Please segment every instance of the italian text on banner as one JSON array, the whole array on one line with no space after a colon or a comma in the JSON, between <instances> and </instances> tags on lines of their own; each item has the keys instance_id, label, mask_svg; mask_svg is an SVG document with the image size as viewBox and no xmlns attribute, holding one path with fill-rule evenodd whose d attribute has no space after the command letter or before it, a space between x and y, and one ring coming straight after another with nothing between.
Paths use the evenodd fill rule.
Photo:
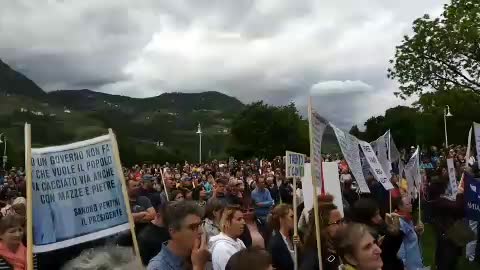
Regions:
<instances>
[{"instance_id":1,"label":"italian text on banner","mask_svg":"<svg viewBox=\"0 0 480 270\"><path fill-rule=\"evenodd\" d=\"M362 149L366 159L371 168L371 171L378 182L380 182L385 189L388 190L393 189L393 185L391 184L390 180L385 173L377 157L370 144L367 142L359 140L359 142L361 149Z\"/></svg>"},{"instance_id":2,"label":"italian text on banner","mask_svg":"<svg viewBox=\"0 0 480 270\"><path fill-rule=\"evenodd\" d=\"M358 139L352 135L344 132L330 123L330 125L333 129L337 138L339 144L343 155L348 164L351 171L356 180L360 190L363 193L371 193L366 182L362 169L362 165L360 159L360 155L359 148Z\"/></svg>"},{"instance_id":3,"label":"italian text on banner","mask_svg":"<svg viewBox=\"0 0 480 270\"><path fill-rule=\"evenodd\" d=\"M40 253L63 248L115 234L130 228L122 186L121 170L116 163L115 154L119 152L113 149L115 145L111 136L107 135L67 145L33 149L31 159L32 173L34 252Z\"/></svg>"},{"instance_id":4,"label":"italian text on banner","mask_svg":"<svg viewBox=\"0 0 480 270\"><path fill-rule=\"evenodd\" d=\"M311 155L312 176L319 189L322 190L323 185L322 166L321 146L324 132L327 126L327 125L321 117L316 112L312 111L311 120L311 124L310 122L312 133L312 137L310 140L312 144L312 151Z\"/></svg>"}]
</instances>

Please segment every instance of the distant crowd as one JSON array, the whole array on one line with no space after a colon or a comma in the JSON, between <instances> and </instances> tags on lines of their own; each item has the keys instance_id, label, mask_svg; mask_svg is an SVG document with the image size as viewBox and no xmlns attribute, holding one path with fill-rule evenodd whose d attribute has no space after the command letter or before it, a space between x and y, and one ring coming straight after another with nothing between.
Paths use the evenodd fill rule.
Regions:
<instances>
[{"instance_id":1,"label":"distant crowd","mask_svg":"<svg viewBox=\"0 0 480 270\"><path fill-rule=\"evenodd\" d=\"M480 245L475 246L479 226L465 219L462 176L464 172L479 176L478 164L472 154L466 161L466 147L456 146L443 153L434 148L421 154L422 186L414 187L417 195L411 196L407 182L399 164L393 164L391 183L395 188L389 192L370 174L365 176L371 193L361 193L346 161L338 155L324 155L324 161L337 161L343 206L342 210L335 204L333 195L325 194L318 196L318 219L313 210L305 208L301 181L294 186L291 178L285 178L285 165L283 156L271 160L213 161L201 164L146 164L123 168L140 254L136 257L132 250L133 241L129 231L115 236L56 251L34 255L37 269L139 269L138 260L148 270L172 269L293 270L296 263L301 270L318 269L372 270L385 269L414 270L426 268L424 256L419 239L426 229L426 224L433 229L435 240L435 269L455 270L465 249L470 263L480 262ZM25 248L24 234L26 181L23 168L17 167L0 174L0 199L2 203L0 225L0 269L24 269L25 259L21 255ZM455 196L448 196L449 178L446 163L447 158L453 158L459 190ZM315 219L319 221L322 258L318 257ZM294 220L293 198L297 198L297 221ZM414 149L402 153L406 163ZM468 230L469 237L457 237ZM420 201L422 210L421 216L417 215ZM294 235L295 223L299 234Z\"/></svg>"}]
</instances>

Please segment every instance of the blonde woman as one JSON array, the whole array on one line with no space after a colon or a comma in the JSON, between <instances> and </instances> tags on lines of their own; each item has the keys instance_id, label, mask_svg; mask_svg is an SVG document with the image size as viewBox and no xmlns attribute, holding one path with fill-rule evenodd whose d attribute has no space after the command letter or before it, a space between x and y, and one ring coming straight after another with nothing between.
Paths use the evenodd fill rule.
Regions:
<instances>
[{"instance_id":1,"label":"blonde woman","mask_svg":"<svg viewBox=\"0 0 480 270\"><path fill-rule=\"evenodd\" d=\"M231 256L237 252L246 248L244 242L238 238L242 235L245 228L245 221L240 207L230 206L224 209L222 214L221 223L220 221L221 233L209 239L209 250L211 254L213 270L224 270Z\"/></svg>"}]
</instances>

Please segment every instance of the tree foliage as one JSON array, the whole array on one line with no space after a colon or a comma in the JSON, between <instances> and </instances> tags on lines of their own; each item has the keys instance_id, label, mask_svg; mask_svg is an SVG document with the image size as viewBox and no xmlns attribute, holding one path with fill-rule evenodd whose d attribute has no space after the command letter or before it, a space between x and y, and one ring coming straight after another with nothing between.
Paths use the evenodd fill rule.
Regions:
<instances>
[{"instance_id":1,"label":"tree foliage","mask_svg":"<svg viewBox=\"0 0 480 270\"><path fill-rule=\"evenodd\" d=\"M289 150L304 153L309 153L308 130L308 122L302 119L293 103L286 106L277 107L268 105L261 102L257 102L249 105L232 121L231 132L232 137L229 146L228 153L238 158L250 158L254 156L258 157L267 158L285 154L285 150Z\"/></svg>"},{"instance_id":2,"label":"tree foliage","mask_svg":"<svg viewBox=\"0 0 480 270\"><path fill-rule=\"evenodd\" d=\"M397 46L394 59L390 60L393 65L388 71L388 77L397 80L400 84L400 91L395 95L405 98L414 94L420 94L429 89L440 90L450 90L456 88L460 88L472 91L480 91L480 0L452 0L451 4L444 6L444 11L439 18L431 18L428 14L413 21L413 35L404 37L401 45Z\"/></svg>"},{"instance_id":3,"label":"tree foliage","mask_svg":"<svg viewBox=\"0 0 480 270\"><path fill-rule=\"evenodd\" d=\"M447 117L447 124L448 140L449 144L466 144L468 131L473 122L480 122L480 95L473 92L459 89L455 89L447 91L440 91L422 94L418 101L414 103L414 107L410 107L400 106L388 109L383 116L373 117L365 122L366 131L360 133L359 137L368 141L373 141L389 129L398 147L408 147L416 145L430 146L434 145L438 146L443 145L445 140L444 131L444 110L448 104L453 117Z\"/></svg>"}]
</instances>

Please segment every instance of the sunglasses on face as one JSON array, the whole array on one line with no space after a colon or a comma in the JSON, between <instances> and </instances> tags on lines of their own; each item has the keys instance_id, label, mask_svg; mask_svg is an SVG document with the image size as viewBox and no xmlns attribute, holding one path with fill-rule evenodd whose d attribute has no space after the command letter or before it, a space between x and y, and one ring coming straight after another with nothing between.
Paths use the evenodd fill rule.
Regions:
<instances>
[{"instance_id":1,"label":"sunglasses on face","mask_svg":"<svg viewBox=\"0 0 480 270\"><path fill-rule=\"evenodd\" d=\"M345 223L345 219L341 218L343 219L340 219L335 222L328 223L327 226L336 225L344 224Z\"/></svg>"},{"instance_id":2,"label":"sunglasses on face","mask_svg":"<svg viewBox=\"0 0 480 270\"><path fill-rule=\"evenodd\" d=\"M200 227L202 224L202 222L198 223L195 223L187 225L186 228L187 228L192 231L197 231Z\"/></svg>"}]
</instances>

